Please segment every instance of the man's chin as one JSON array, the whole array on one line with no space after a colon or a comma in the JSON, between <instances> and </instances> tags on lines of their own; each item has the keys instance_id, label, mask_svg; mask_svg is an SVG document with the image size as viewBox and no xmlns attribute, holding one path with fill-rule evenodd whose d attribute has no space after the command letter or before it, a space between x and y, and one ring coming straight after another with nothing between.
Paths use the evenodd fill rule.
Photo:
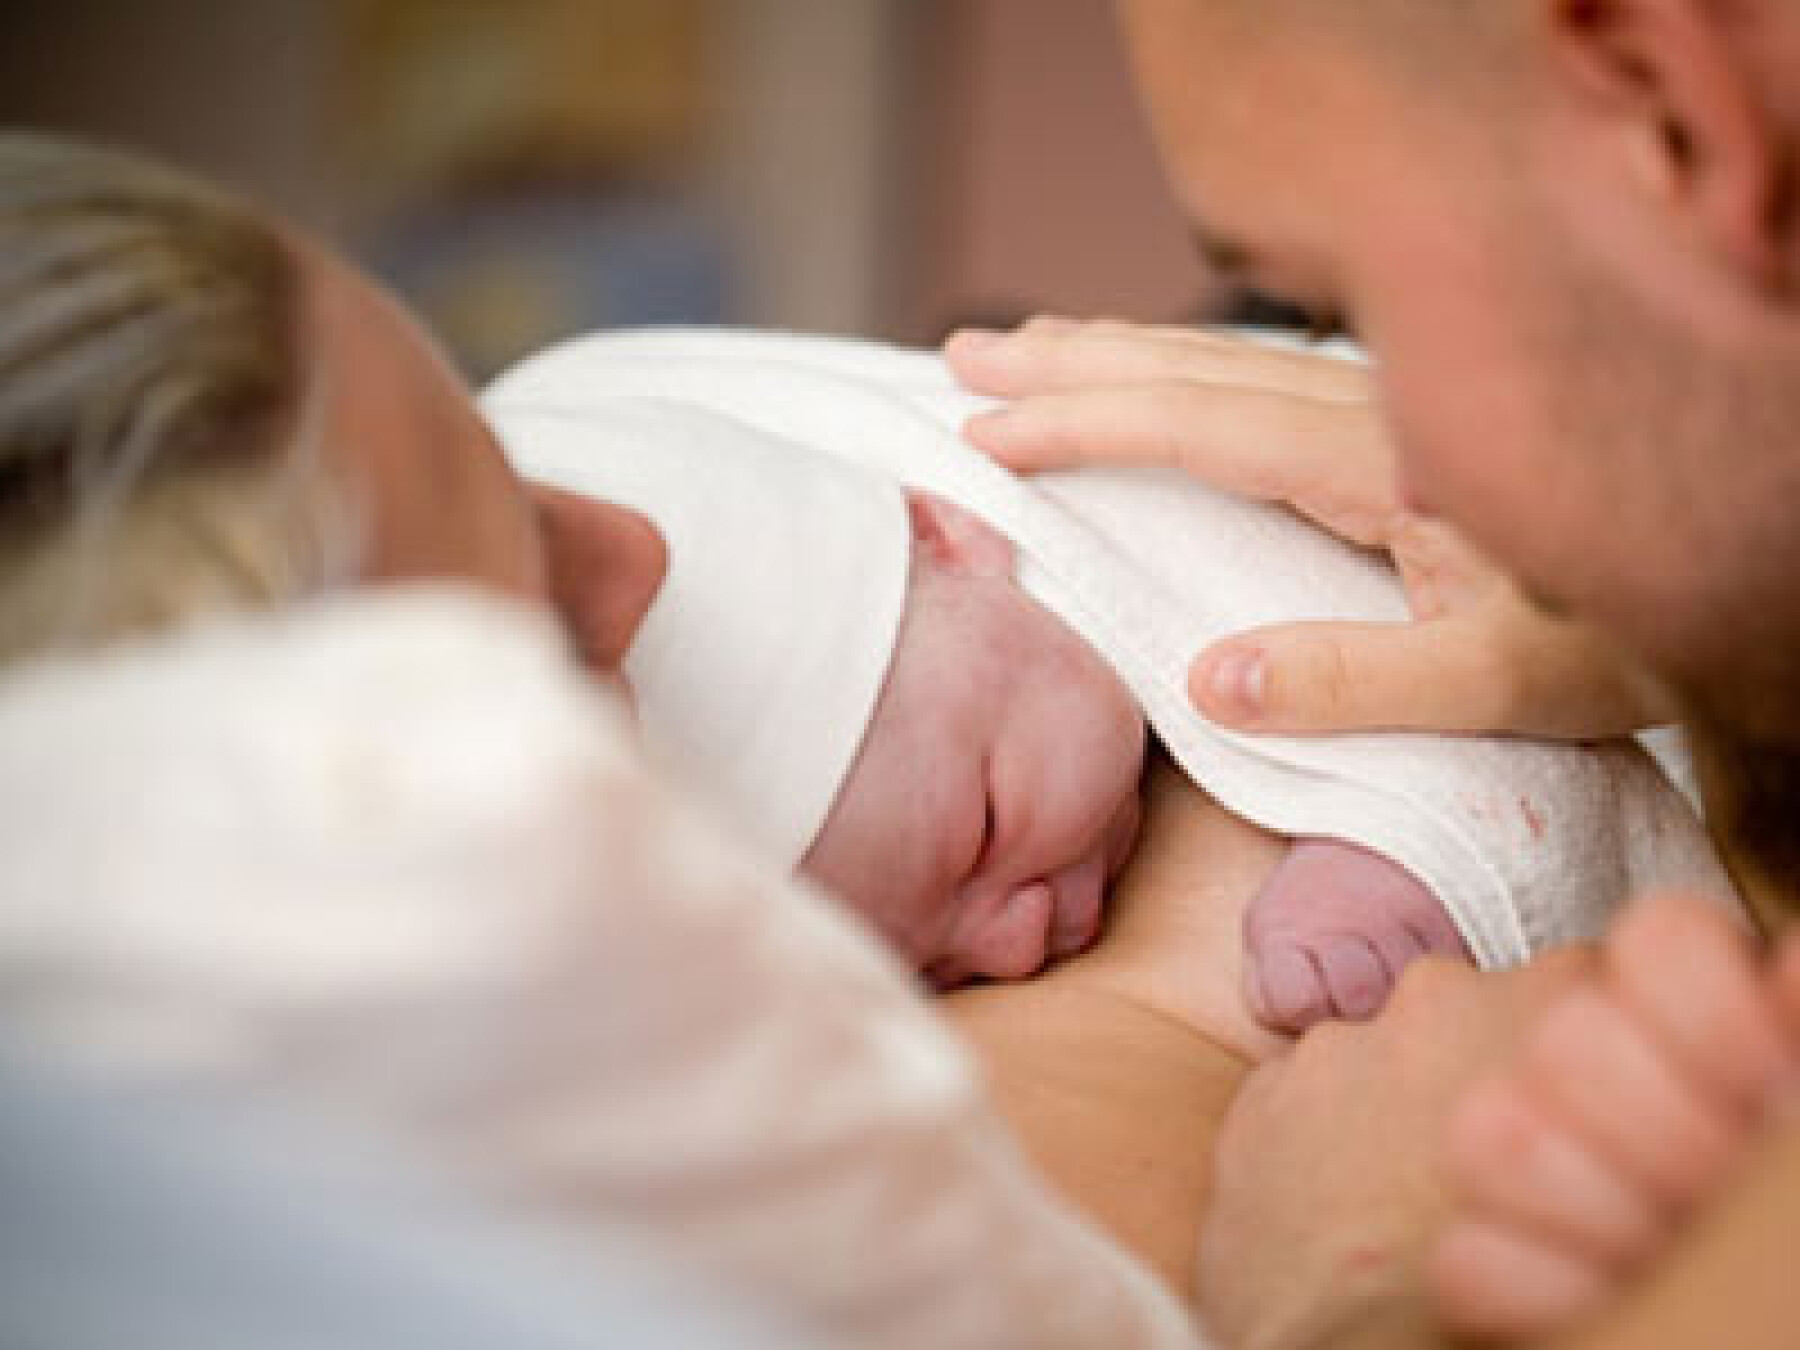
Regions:
<instances>
[{"instance_id":1,"label":"man's chin","mask_svg":"<svg viewBox=\"0 0 1800 1350\"><path fill-rule=\"evenodd\" d=\"M1698 701L1689 700L1687 723L1704 794L1707 822L1727 858L1736 879L1765 920L1774 919L1774 908L1789 916L1800 913L1800 890L1793 879L1800 878L1800 739L1745 730Z\"/></svg>"}]
</instances>

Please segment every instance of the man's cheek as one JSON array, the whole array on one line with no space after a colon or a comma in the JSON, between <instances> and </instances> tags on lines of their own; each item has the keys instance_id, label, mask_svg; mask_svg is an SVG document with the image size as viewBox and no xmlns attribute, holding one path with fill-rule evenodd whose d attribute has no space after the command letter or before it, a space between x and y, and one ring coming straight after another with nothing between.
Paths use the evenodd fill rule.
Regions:
<instances>
[{"instance_id":1,"label":"man's cheek","mask_svg":"<svg viewBox=\"0 0 1800 1350\"><path fill-rule=\"evenodd\" d=\"M1517 546L1517 525L1532 514L1533 477L1521 453L1518 415L1494 391L1495 380L1461 376L1455 363L1435 359L1407 362L1402 355L1383 369L1382 392L1389 431L1394 441L1398 497L1414 512L1447 520L1493 557L1508 558Z\"/></svg>"}]
</instances>

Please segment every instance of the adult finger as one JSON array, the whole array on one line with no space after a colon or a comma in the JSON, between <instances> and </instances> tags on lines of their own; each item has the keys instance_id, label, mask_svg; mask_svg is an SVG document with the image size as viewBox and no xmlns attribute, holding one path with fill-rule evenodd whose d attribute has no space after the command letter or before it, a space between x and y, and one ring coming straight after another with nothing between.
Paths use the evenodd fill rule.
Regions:
<instances>
[{"instance_id":1,"label":"adult finger","mask_svg":"<svg viewBox=\"0 0 1800 1350\"><path fill-rule=\"evenodd\" d=\"M1222 491L1255 500L1289 503L1334 531L1349 532L1360 542L1396 512L1389 446L1374 412L1366 407L1232 385L1165 381L1041 395L970 419L964 426L969 442L1012 469L1027 472L1084 465L1137 464L1174 467Z\"/></svg>"},{"instance_id":2,"label":"adult finger","mask_svg":"<svg viewBox=\"0 0 1800 1350\"><path fill-rule=\"evenodd\" d=\"M1608 1159L1623 1179L1678 1214L1717 1182L1739 1154L1740 1132L1730 1117L1686 1081L1678 1068L1619 1005L1595 989L1585 988L1574 991L1542 1020L1521 1062L1523 1075L1549 1115L1581 1139L1597 1156Z\"/></svg>"},{"instance_id":3,"label":"adult finger","mask_svg":"<svg viewBox=\"0 0 1800 1350\"><path fill-rule=\"evenodd\" d=\"M1652 1250L1665 1229L1660 1213L1576 1138L1547 1120L1532 1096L1509 1077L1493 1077L1480 1082L1465 1096L1450 1124L1445 1151L1445 1179L1471 1216L1506 1226L1586 1260L1620 1271Z\"/></svg>"},{"instance_id":4,"label":"adult finger","mask_svg":"<svg viewBox=\"0 0 1800 1350\"><path fill-rule=\"evenodd\" d=\"M1189 696L1202 714L1224 725L1255 731L1309 734L1344 731L1390 731L1487 732L1515 721L1514 673L1472 625L1453 619L1410 623L1306 622L1268 627L1220 642L1202 653L1190 671Z\"/></svg>"},{"instance_id":5,"label":"adult finger","mask_svg":"<svg viewBox=\"0 0 1800 1350\"><path fill-rule=\"evenodd\" d=\"M1194 379L1344 401L1368 401L1372 396L1372 379L1368 366L1341 358L1277 347L1233 334L1182 327L1163 327L1102 321L1078 322L1046 316L1034 319L1010 333L967 329L950 337L943 349L954 374L970 389L998 397L1014 398L1033 394L1166 379Z\"/></svg>"},{"instance_id":6,"label":"adult finger","mask_svg":"<svg viewBox=\"0 0 1800 1350\"><path fill-rule=\"evenodd\" d=\"M1607 978L1661 1047L1691 1080L1705 1085L1736 1110L1749 1114L1771 1097L1800 1085L1800 1059L1776 1008L1765 995L1763 975L1745 933L1715 904L1687 897L1661 897L1636 904L1616 923L1603 948Z\"/></svg>"},{"instance_id":7,"label":"adult finger","mask_svg":"<svg viewBox=\"0 0 1800 1350\"><path fill-rule=\"evenodd\" d=\"M1522 612L1497 616L1491 608L1478 608L1401 623L1311 622L1272 626L1222 640L1199 654L1189 673L1189 695L1200 712L1223 725L1245 730L1299 734L1363 731L1426 731L1450 734L1513 734L1565 740L1591 740L1628 734L1650 723L1653 703L1604 648L1595 648L1554 620Z\"/></svg>"},{"instance_id":8,"label":"adult finger","mask_svg":"<svg viewBox=\"0 0 1800 1350\"><path fill-rule=\"evenodd\" d=\"M1572 1322L1603 1303L1612 1287L1603 1272L1571 1254L1538 1243L1508 1226L1466 1220L1449 1228L1439 1241L1431 1259L1429 1277L1441 1313L1451 1329L1468 1335L1517 1338L1540 1335Z\"/></svg>"}]
</instances>

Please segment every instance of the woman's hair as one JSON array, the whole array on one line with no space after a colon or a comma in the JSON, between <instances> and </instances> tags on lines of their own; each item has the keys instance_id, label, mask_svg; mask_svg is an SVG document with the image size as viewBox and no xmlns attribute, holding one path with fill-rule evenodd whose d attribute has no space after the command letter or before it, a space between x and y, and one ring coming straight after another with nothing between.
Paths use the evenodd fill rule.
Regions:
<instances>
[{"instance_id":1,"label":"woman's hair","mask_svg":"<svg viewBox=\"0 0 1800 1350\"><path fill-rule=\"evenodd\" d=\"M55 647L86 645L218 610L278 604L347 580L353 571L349 530L311 432L313 404L298 261L278 231L248 207L193 180L121 154L37 136L0 134L0 662Z\"/></svg>"}]
</instances>

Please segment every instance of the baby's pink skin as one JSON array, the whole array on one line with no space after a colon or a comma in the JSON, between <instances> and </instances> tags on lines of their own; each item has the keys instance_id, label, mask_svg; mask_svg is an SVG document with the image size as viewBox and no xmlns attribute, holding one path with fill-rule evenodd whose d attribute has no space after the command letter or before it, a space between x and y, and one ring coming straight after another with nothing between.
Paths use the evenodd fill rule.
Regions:
<instances>
[{"instance_id":1,"label":"baby's pink skin","mask_svg":"<svg viewBox=\"0 0 1800 1350\"><path fill-rule=\"evenodd\" d=\"M1021 978L1090 946L1102 928L1106 888L1136 840L1145 727L1134 700L1109 666L1079 637L1028 597L1015 582L1013 546L978 519L938 499L917 493L909 499L915 541L910 588L894 661L858 758L802 868L861 913L936 985L948 988L974 977ZM1461 945L1432 897L1402 871L1352 846L1302 840L1249 911L1251 1006L1264 1021L1290 1030L1327 1016L1366 1016L1380 1004L1403 963L1423 951L1455 952ZM539 488L536 501L550 545L575 579L619 562L608 508L570 494ZM615 667L648 598L619 615L560 585L556 600L583 656L601 673ZM658 582L667 562L660 535L639 516L628 537Z\"/></svg>"},{"instance_id":2,"label":"baby's pink skin","mask_svg":"<svg viewBox=\"0 0 1800 1350\"><path fill-rule=\"evenodd\" d=\"M911 590L892 669L865 741L803 869L859 912L940 989L974 978L1020 979L1091 946L1102 926L1106 885L1126 859L1137 830L1145 726L1131 694L1097 653L1017 587L1013 546L984 523L939 499L920 494L911 499L915 547ZM1355 846L1306 839L1297 843L1248 914L1250 1006L1268 1025L1295 1032L1322 1018L1372 1016L1407 962L1421 954L1466 954L1460 938L1431 893L1400 868Z\"/></svg>"},{"instance_id":3,"label":"baby's pink skin","mask_svg":"<svg viewBox=\"0 0 1800 1350\"><path fill-rule=\"evenodd\" d=\"M892 668L856 762L802 868L867 919L939 989L977 978L1020 979L1092 945L1102 926L1106 885L1130 853L1140 817L1139 780L1147 734L1136 704L1112 670L1088 645L1018 588L1011 544L979 520L934 497L910 498L915 546L909 595Z\"/></svg>"},{"instance_id":4,"label":"baby's pink skin","mask_svg":"<svg viewBox=\"0 0 1800 1350\"><path fill-rule=\"evenodd\" d=\"M1434 894L1402 867L1358 846L1324 839L1298 840L1246 911L1245 928L1249 958L1245 968L1246 999L1257 1018L1273 1029L1297 1033L1326 1019L1364 1020L1378 1013L1406 965L1423 955L1471 958L1467 946Z\"/></svg>"}]
</instances>

